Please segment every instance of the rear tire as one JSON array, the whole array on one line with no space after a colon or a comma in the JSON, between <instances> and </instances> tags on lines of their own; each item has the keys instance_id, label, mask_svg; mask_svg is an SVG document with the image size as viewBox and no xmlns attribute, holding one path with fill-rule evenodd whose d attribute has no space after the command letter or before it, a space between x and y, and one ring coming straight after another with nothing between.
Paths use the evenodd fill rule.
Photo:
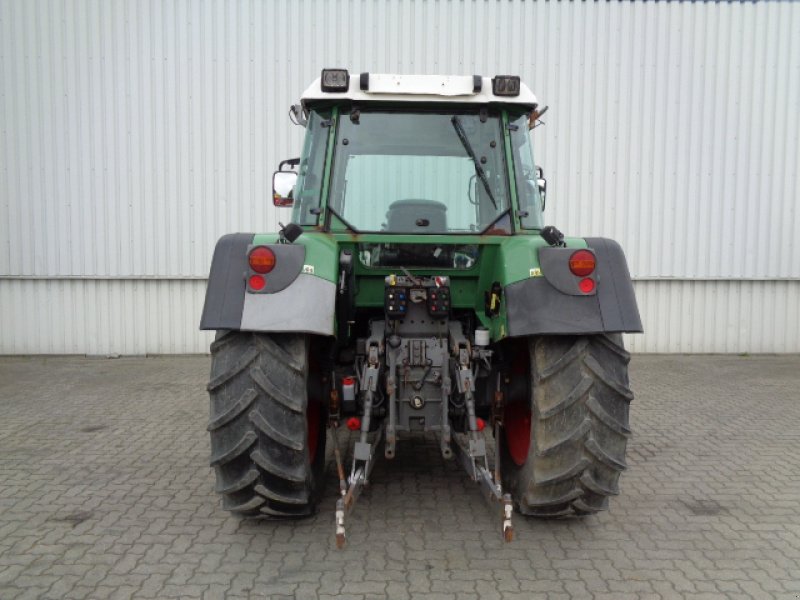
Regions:
<instances>
[{"instance_id":1,"label":"rear tire","mask_svg":"<svg viewBox=\"0 0 800 600\"><path fill-rule=\"evenodd\" d=\"M503 431L498 441L503 484L511 493L516 507L524 514L544 517L593 514L608 507L608 498L619 493L618 482L621 471L626 468L625 457L627 440L630 436L629 421L629 405L633 398L629 385L627 366L631 356L624 350L620 334L607 335L540 337L527 340L529 363L527 367L528 389L516 398L507 398Z\"/></svg>"},{"instance_id":2,"label":"rear tire","mask_svg":"<svg viewBox=\"0 0 800 600\"><path fill-rule=\"evenodd\" d=\"M211 346L212 364L208 389L211 403L210 412L211 464L216 474L216 491L223 496L223 508L242 516L266 516L276 518L295 518L313 514L322 492L325 462L326 416L322 399L322 387L309 337L301 334L266 334L231 331L220 331Z\"/></svg>"}]
</instances>

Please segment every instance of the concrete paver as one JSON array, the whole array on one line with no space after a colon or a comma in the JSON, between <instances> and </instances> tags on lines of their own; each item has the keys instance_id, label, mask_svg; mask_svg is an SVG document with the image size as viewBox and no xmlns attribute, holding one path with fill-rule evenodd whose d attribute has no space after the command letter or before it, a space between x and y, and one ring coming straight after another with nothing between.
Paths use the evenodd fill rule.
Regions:
<instances>
[{"instance_id":1,"label":"concrete paver","mask_svg":"<svg viewBox=\"0 0 800 600\"><path fill-rule=\"evenodd\" d=\"M206 379L210 364L207 357L124 358L113 360L74 358L0 358L0 598L442 598L749 598L800 599L800 356L634 356L630 369L635 393L627 470L609 512L581 520L536 521L515 515L516 540L505 545L477 489L454 464L442 461L433 437L402 440L394 463L378 462L372 482L350 519L347 549L338 552L333 545L334 506L337 488L332 463L325 497L316 516L292 523L241 521L220 509L208 463Z\"/></svg>"}]
</instances>

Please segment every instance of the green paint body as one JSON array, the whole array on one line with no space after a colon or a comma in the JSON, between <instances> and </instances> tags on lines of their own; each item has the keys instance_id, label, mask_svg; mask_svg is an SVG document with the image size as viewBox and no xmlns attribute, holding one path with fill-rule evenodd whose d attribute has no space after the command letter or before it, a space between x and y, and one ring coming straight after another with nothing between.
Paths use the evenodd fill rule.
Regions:
<instances>
[{"instance_id":1,"label":"green paint body","mask_svg":"<svg viewBox=\"0 0 800 600\"><path fill-rule=\"evenodd\" d=\"M412 268L414 275L445 275L451 278L451 305L454 310L472 310L480 322L490 330L491 339L496 342L506 337L508 329L505 302L501 299L498 313L492 317L485 316L485 293L491 289L493 283L498 283L503 287L526 278L542 276L538 256L539 249L547 245L536 229L522 229L519 214L519 204L509 128L510 119L507 110L501 111L505 156L511 201L511 219L514 233L510 235L470 234L406 234L354 233L334 213L327 210L329 197L331 173L337 129L338 108L334 107L328 135L321 203L320 225L303 227L304 233L294 242L306 248L304 272L335 283L339 280L339 258L342 250L350 250L354 257L356 288L355 296L356 308L381 308L384 303L384 283L386 275L402 273L399 267L373 267L364 265L359 259L359 244L372 243L457 245L475 245L479 247L479 259L469 269L441 268ZM278 239L277 233L255 234L252 244L275 244ZM587 247L585 240L578 238L566 238L566 246L577 249Z\"/></svg>"},{"instance_id":2,"label":"green paint body","mask_svg":"<svg viewBox=\"0 0 800 600\"><path fill-rule=\"evenodd\" d=\"M548 244L538 235L486 236L458 235L394 235L337 233L308 230L295 241L306 248L305 264L313 270L313 275L338 284L339 276L339 258L341 250L350 249L355 257L356 292L355 296L357 308L380 308L384 302L384 282L387 275L401 273L398 268L364 266L358 258L359 245L363 243L386 242L416 244L474 244L480 247L479 259L470 269L413 268L415 275L448 275L451 279L452 309L472 309L482 324L489 329L492 341L503 339L508 331L505 303L501 298L499 315L490 318L485 315L484 293L491 289L492 283L498 282L502 287L533 276L541 276L538 250ZM253 244L274 244L277 240L277 234L257 234L254 238ZM580 238L566 238L565 243L572 248L586 248L586 241Z\"/></svg>"}]
</instances>

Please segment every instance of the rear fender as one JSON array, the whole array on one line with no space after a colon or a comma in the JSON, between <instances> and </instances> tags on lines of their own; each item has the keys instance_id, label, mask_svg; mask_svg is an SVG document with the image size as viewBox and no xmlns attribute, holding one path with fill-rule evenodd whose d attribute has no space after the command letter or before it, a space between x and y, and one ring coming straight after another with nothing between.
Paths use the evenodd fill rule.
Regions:
<instances>
[{"instance_id":1,"label":"rear fender","mask_svg":"<svg viewBox=\"0 0 800 600\"><path fill-rule=\"evenodd\" d=\"M248 252L254 245L254 233L237 233L223 236L218 242L214 251L200 326L200 330L216 330L221 329L266 332L303 332L327 335L334 335L335 283L313 275L314 268L306 265L306 247L301 244L263 244L275 252L276 260L273 270L265 275L266 285L260 292L248 289L247 281L251 273L247 259Z\"/></svg>"},{"instance_id":2,"label":"rear fender","mask_svg":"<svg viewBox=\"0 0 800 600\"><path fill-rule=\"evenodd\" d=\"M597 267L592 277L596 282L596 289L590 294L583 294L577 287L577 278L571 275L567 265L568 257L576 248L567 249L544 247L539 250L539 259L542 276L528 278L505 286L506 313L509 337L533 335L588 334L625 332L630 333L641 333L643 329L627 264L623 251L617 242L604 238L585 238L588 248L594 252L597 260Z\"/></svg>"}]
</instances>

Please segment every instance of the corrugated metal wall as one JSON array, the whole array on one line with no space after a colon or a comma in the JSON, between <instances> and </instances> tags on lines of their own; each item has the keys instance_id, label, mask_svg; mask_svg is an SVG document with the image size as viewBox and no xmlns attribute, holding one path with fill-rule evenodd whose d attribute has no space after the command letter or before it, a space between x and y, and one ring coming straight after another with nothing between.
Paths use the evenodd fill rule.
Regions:
<instances>
[{"instance_id":1,"label":"corrugated metal wall","mask_svg":"<svg viewBox=\"0 0 800 600\"><path fill-rule=\"evenodd\" d=\"M352 71L478 74L519 73L551 110L533 140L549 181L547 221L570 233L618 238L629 257L648 333L629 339L634 351L800 352L800 212L797 208L800 122L800 3L447 1L175 1L171 2L2 0L0 4L0 353L156 353L204 351L210 336L196 332L206 275L215 240L227 231L275 229L279 214L270 204L270 177L279 160L299 153L303 130L288 124L286 109L324 66L348 66Z\"/></svg>"}]
</instances>

